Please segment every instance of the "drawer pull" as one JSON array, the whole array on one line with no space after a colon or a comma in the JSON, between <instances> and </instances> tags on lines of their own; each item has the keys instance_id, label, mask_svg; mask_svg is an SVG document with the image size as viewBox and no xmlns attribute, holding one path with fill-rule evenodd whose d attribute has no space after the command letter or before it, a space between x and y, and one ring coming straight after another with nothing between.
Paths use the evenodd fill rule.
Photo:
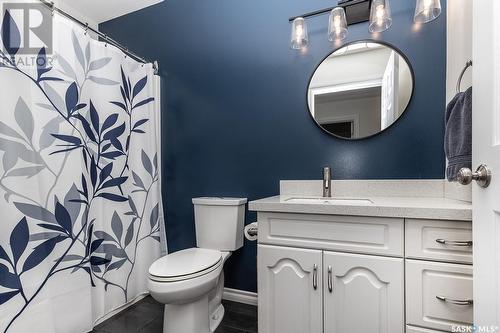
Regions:
<instances>
[{"instance_id":1,"label":"drawer pull","mask_svg":"<svg viewBox=\"0 0 500 333\"><path fill-rule=\"evenodd\" d=\"M436 239L436 242L440 244L445 245L456 246L469 247L473 246L473 241L450 241L442 239Z\"/></svg>"},{"instance_id":2,"label":"drawer pull","mask_svg":"<svg viewBox=\"0 0 500 333\"><path fill-rule=\"evenodd\" d=\"M445 302L456 305L469 306L473 305L473 300L459 300L451 299L441 296L436 296L437 299L443 302Z\"/></svg>"},{"instance_id":3,"label":"drawer pull","mask_svg":"<svg viewBox=\"0 0 500 333\"><path fill-rule=\"evenodd\" d=\"M317 264L314 264L313 273L313 289L316 290L317 288L317 274L318 268Z\"/></svg>"},{"instance_id":4,"label":"drawer pull","mask_svg":"<svg viewBox=\"0 0 500 333\"><path fill-rule=\"evenodd\" d=\"M332 273L332 268L330 265L328 268L328 289L331 294L333 292L333 288Z\"/></svg>"}]
</instances>

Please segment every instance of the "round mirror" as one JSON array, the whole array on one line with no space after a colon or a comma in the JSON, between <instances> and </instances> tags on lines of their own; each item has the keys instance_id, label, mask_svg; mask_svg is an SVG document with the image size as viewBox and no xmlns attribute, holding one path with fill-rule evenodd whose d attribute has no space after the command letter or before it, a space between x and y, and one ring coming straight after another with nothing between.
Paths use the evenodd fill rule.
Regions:
<instances>
[{"instance_id":1,"label":"round mirror","mask_svg":"<svg viewBox=\"0 0 500 333\"><path fill-rule=\"evenodd\" d=\"M359 41L345 45L331 54L323 60L314 73L310 81L308 89L308 102L310 113L317 124L325 131L335 136L347 139L360 139L378 134L396 122L406 109L412 96L414 83L413 72L407 59L401 52L388 44L372 41Z\"/></svg>"}]
</instances>

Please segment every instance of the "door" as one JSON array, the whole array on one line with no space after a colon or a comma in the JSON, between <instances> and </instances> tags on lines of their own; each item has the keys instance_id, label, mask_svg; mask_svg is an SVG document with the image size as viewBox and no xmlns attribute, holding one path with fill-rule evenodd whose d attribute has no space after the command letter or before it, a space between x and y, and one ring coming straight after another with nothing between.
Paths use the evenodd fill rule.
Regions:
<instances>
[{"instance_id":1,"label":"door","mask_svg":"<svg viewBox=\"0 0 500 333\"><path fill-rule=\"evenodd\" d=\"M323 333L321 266L322 262L322 251L262 245L258 245L258 277L259 333Z\"/></svg>"},{"instance_id":2,"label":"door","mask_svg":"<svg viewBox=\"0 0 500 333\"><path fill-rule=\"evenodd\" d=\"M381 103L381 129L384 130L394 122L399 112L398 108L399 82L399 56L393 51L392 51L387 64L382 80Z\"/></svg>"},{"instance_id":3,"label":"door","mask_svg":"<svg viewBox=\"0 0 500 333\"><path fill-rule=\"evenodd\" d=\"M500 173L500 0L473 0L473 135L473 166L477 168L481 164L486 164L492 172L492 182L488 188L481 188L478 183L473 184L473 242L474 280L474 321L477 326L500 326L500 184L496 178Z\"/></svg>"},{"instance_id":4,"label":"door","mask_svg":"<svg viewBox=\"0 0 500 333\"><path fill-rule=\"evenodd\" d=\"M369 332L374 333L404 333L404 268L403 259L378 257L372 256L331 252L324 252L323 265L324 305L325 333Z\"/></svg>"}]
</instances>

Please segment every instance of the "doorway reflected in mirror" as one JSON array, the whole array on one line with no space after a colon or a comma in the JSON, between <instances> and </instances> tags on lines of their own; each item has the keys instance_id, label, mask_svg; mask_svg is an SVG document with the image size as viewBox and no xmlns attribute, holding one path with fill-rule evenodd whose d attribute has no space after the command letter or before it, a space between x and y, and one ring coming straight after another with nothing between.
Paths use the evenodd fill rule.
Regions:
<instances>
[{"instance_id":1,"label":"doorway reflected in mirror","mask_svg":"<svg viewBox=\"0 0 500 333\"><path fill-rule=\"evenodd\" d=\"M405 56L398 50L388 44L371 41L359 41L346 45L335 51L323 60L312 76L308 89L308 104L311 115L315 121L323 130L337 137L348 139L359 139L376 135L394 124L405 111L411 98L414 84L413 72Z\"/></svg>"}]
</instances>

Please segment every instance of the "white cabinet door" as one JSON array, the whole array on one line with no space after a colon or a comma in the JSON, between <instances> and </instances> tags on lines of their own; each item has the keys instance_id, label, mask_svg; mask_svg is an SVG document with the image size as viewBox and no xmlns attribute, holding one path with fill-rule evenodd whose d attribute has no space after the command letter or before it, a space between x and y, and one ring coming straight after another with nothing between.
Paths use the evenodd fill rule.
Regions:
<instances>
[{"instance_id":1,"label":"white cabinet door","mask_svg":"<svg viewBox=\"0 0 500 333\"><path fill-rule=\"evenodd\" d=\"M258 277L259 333L323 333L322 301L322 251L316 250L300 249L262 245L258 245Z\"/></svg>"},{"instance_id":2,"label":"white cabinet door","mask_svg":"<svg viewBox=\"0 0 500 333\"><path fill-rule=\"evenodd\" d=\"M374 333L403 333L405 328L404 321L404 264L402 259L330 252L324 252L323 264L324 294L324 303L325 333L369 332Z\"/></svg>"}]
</instances>

